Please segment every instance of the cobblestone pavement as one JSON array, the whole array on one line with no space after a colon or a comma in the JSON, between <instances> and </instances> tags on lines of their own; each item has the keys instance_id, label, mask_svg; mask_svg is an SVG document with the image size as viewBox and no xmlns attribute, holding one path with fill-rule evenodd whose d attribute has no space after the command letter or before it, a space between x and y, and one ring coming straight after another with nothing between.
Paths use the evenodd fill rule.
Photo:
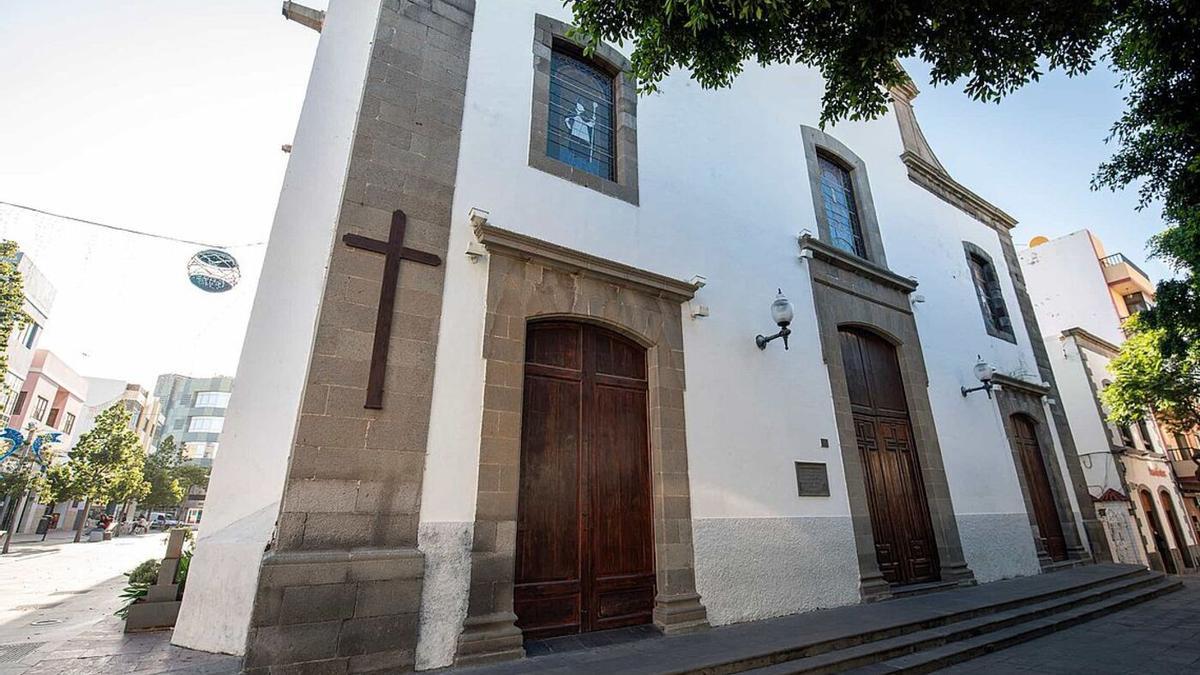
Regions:
<instances>
[{"instance_id":1,"label":"cobblestone pavement","mask_svg":"<svg viewBox=\"0 0 1200 675\"><path fill-rule=\"evenodd\" d=\"M939 671L943 675L1000 673L1109 674L1145 674L1200 673L1200 579L1184 577L1185 589L1063 631Z\"/></svg>"},{"instance_id":2,"label":"cobblestone pavement","mask_svg":"<svg viewBox=\"0 0 1200 675\"><path fill-rule=\"evenodd\" d=\"M16 535L9 555L0 556L0 675L143 673L237 673L238 658L194 652L169 645L169 632L124 636L122 621L112 614L120 605L118 595L125 579L123 574L144 560L164 555L167 535L160 533L122 537L106 542L73 544L72 533L53 533L42 543L39 536Z\"/></svg>"}]
</instances>

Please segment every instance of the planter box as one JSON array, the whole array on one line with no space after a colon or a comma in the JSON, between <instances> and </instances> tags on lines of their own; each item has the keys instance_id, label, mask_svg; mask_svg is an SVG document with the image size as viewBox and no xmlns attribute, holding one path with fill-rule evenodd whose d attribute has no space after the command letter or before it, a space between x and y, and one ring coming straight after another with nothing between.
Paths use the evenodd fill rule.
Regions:
<instances>
[{"instance_id":1,"label":"planter box","mask_svg":"<svg viewBox=\"0 0 1200 675\"><path fill-rule=\"evenodd\" d=\"M126 618L124 631L125 633L168 629L174 627L181 605L181 601L173 601L169 602L137 602L131 608Z\"/></svg>"}]
</instances>

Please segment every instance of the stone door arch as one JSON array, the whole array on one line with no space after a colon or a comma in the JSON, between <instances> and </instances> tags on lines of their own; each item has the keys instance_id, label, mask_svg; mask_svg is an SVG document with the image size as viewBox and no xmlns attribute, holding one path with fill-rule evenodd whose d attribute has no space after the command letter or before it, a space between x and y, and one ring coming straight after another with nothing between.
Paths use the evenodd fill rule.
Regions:
<instances>
[{"instance_id":1,"label":"stone door arch","mask_svg":"<svg viewBox=\"0 0 1200 675\"><path fill-rule=\"evenodd\" d=\"M1159 496L1166 520L1181 557L1183 565L1188 568L1195 568L1195 562L1191 554L1178 513L1174 506L1174 501L1167 490L1164 488L1159 490Z\"/></svg>"},{"instance_id":2,"label":"stone door arch","mask_svg":"<svg viewBox=\"0 0 1200 675\"><path fill-rule=\"evenodd\" d=\"M695 589L694 562L683 393L685 383L681 304L693 296L696 286L493 226L480 219L476 221L476 237L487 248L488 283L483 355L486 363L478 490L467 617L458 644L456 663L460 665L521 657L523 637L514 610L514 592L520 471L524 370L529 326L549 319L601 326L645 348L654 568L653 624L665 633L677 633L707 626L706 612Z\"/></svg>"}]
</instances>

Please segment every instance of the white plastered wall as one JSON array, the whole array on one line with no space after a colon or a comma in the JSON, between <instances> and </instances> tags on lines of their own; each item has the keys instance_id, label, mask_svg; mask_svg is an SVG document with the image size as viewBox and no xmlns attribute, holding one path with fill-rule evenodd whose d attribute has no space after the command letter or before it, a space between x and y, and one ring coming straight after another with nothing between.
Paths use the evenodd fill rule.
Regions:
<instances>
[{"instance_id":1,"label":"white plastered wall","mask_svg":"<svg viewBox=\"0 0 1200 675\"><path fill-rule=\"evenodd\" d=\"M207 505L189 575L188 588L172 640L175 644L201 650L243 654L262 556L272 535L284 484L346 174L380 0L331 0L312 70L239 363L236 388L230 402L206 501Z\"/></svg>"},{"instance_id":2,"label":"white plastered wall","mask_svg":"<svg viewBox=\"0 0 1200 675\"><path fill-rule=\"evenodd\" d=\"M1056 335L1070 328L1081 328L1114 344L1120 344L1124 338L1092 237L1085 229L1021 251L1018 255L1043 336Z\"/></svg>"},{"instance_id":3,"label":"white plastered wall","mask_svg":"<svg viewBox=\"0 0 1200 675\"><path fill-rule=\"evenodd\" d=\"M807 271L798 255L796 236L802 229L817 231L799 127L818 124L821 83L815 72L799 67L748 68L731 90L705 91L681 73L667 78L659 93L638 99L640 206L631 205L528 167L535 12L570 21L558 0L508 0L477 5L456 187L421 518L421 544L428 560L418 668L448 665L466 608L468 550L475 505L484 369L481 357L488 261L468 259L471 208L486 210L492 224L676 278L708 277L694 303L708 305L711 316L693 319L683 307L687 367L687 434L698 587L713 623L727 623L858 601L858 570L828 375L820 350ZM902 150L896 121L889 116L871 123L842 123L827 130L865 160L890 266L900 274L917 276L925 302L914 307L929 369L929 392L954 502L963 532L967 559L983 580L1037 572L1032 538L1007 440L994 406L981 394L963 400L958 387L974 384L971 369L980 354L1004 372L1039 379L1026 335L1015 345L987 336L961 244L967 239L989 252L996 264L1018 334L1023 326L997 234L911 182L898 158ZM789 352L776 342L764 352L754 346L754 334L771 331L768 309L777 287L785 290L797 308ZM796 491L793 461L827 462L831 497L799 498Z\"/></svg>"}]
</instances>

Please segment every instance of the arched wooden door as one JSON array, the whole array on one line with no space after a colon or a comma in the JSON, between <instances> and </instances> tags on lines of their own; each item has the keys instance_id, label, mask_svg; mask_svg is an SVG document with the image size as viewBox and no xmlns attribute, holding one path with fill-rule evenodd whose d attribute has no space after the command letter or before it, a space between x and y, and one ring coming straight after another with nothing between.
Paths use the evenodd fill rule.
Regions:
<instances>
[{"instance_id":1,"label":"arched wooden door","mask_svg":"<svg viewBox=\"0 0 1200 675\"><path fill-rule=\"evenodd\" d=\"M514 595L514 609L526 638L538 638L649 623L654 603L655 585L650 462L648 440L646 350L619 335L591 325L566 322L531 323L527 328Z\"/></svg>"},{"instance_id":2,"label":"arched wooden door","mask_svg":"<svg viewBox=\"0 0 1200 675\"><path fill-rule=\"evenodd\" d=\"M1166 491L1160 491L1159 494L1163 509L1173 536L1185 566L1190 568L1194 568L1195 564L1183 533L1182 527L1173 505L1173 501Z\"/></svg>"},{"instance_id":3,"label":"arched wooden door","mask_svg":"<svg viewBox=\"0 0 1200 675\"><path fill-rule=\"evenodd\" d=\"M1151 530L1151 534L1165 570L1168 574L1177 574L1178 571L1161 523L1156 511L1151 493L1144 489L1139 491L1139 496Z\"/></svg>"},{"instance_id":4,"label":"arched wooden door","mask_svg":"<svg viewBox=\"0 0 1200 675\"><path fill-rule=\"evenodd\" d=\"M1067 560L1067 553L1064 535L1044 459L1043 453L1037 438L1034 422L1025 415L1017 414L1010 418L1020 459L1036 520L1044 548L1053 561Z\"/></svg>"},{"instance_id":5,"label":"arched wooden door","mask_svg":"<svg viewBox=\"0 0 1200 675\"><path fill-rule=\"evenodd\" d=\"M873 333L855 329L841 329L838 334L866 487L878 566L885 579L894 585L933 581L940 578L936 545L909 416L900 368L894 347Z\"/></svg>"}]
</instances>

